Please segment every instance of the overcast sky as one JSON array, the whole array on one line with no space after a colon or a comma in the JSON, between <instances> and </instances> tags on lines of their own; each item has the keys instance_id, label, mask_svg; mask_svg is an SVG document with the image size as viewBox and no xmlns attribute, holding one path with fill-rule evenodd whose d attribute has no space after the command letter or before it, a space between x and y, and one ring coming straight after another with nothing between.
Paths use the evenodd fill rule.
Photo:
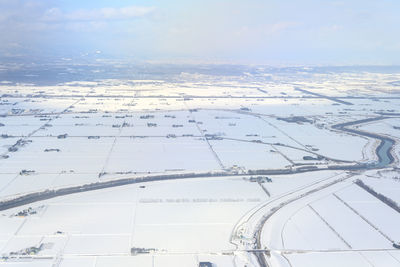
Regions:
<instances>
[{"instance_id":1,"label":"overcast sky","mask_svg":"<svg viewBox=\"0 0 400 267\"><path fill-rule=\"evenodd\" d=\"M400 0L394 0L261 0L146 0L140 1L118 0L0 0L0 52L4 55L28 55L62 57L76 56L101 50L103 55L124 58L165 62L217 62L283 65L297 64L307 65L376 64L400 64Z\"/></svg>"}]
</instances>

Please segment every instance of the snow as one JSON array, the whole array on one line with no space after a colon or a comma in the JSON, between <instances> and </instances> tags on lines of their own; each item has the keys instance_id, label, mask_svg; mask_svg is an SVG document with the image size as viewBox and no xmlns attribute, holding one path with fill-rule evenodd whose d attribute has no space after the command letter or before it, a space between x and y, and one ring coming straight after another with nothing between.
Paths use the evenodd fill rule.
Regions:
<instances>
[{"instance_id":1,"label":"snow","mask_svg":"<svg viewBox=\"0 0 400 267\"><path fill-rule=\"evenodd\" d=\"M336 193L342 198L342 199L363 216L376 227L390 238L395 241L400 240L400 230L397 226L397 224L400 220L400 214L396 211L357 185L354 185Z\"/></svg>"},{"instance_id":2,"label":"snow","mask_svg":"<svg viewBox=\"0 0 400 267\"><path fill-rule=\"evenodd\" d=\"M183 180L178 183L169 181L145 183L145 188L135 185L107 189L56 198L28 205L34 208L44 206L43 211L38 214L25 217L25 223L20 227L18 234L5 236L9 240L3 252L22 249L26 246L52 242L53 248L42 251L41 255L56 255L61 251L68 265L68 258L89 255L97 255L99 264L107 264L112 259L100 257L107 256L120 256L121 264L138 263L143 262L124 258L129 256L131 247L154 248L161 252L212 253L216 251L227 251L235 248L230 242L230 236L235 223L244 213L266 199L266 195L256 183L251 183L240 177L236 178L203 178ZM29 207L24 206L8 210L0 220L0 224L11 226L11 223L21 222L21 218L7 216ZM173 263L177 260L173 257L161 257L159 262ZM229 266L225 260L218 258L222 266ZM192 255L189 260L195 265L197 259ZM82 264L77 258L76 264ZM161 263L157 266L168 266ZM145 265L149 260L143 260ZM139 260L143 256L137 256Z\"/></svg>"},{"instance_id":3,"label":"snow","mask_svg":"<svg viewBox=\"0 0 400 267\"><path fill-rule=\"evenodd\" d=\"M399 138L400 134L400 130L398 129L393 128L396 127L400 127L400 119L398 118L390 118L382 121L368 123L360 126L359 125L358 129L370 132L392 136L392 137Z\"/></svg>"},{"instance_id":4,"label":"snow","mask_svg":"<svg viewBox=\"0 0 400 267\"><path fill-rule=\"evenodd\" d=\"M291 266L296 267L318 267L322 266L327 267L335 267L339 266L344 267L362 267L369 266L369 263L363 256L356 252L333 252L331 253L312 253L296 254L292 254L284 255L290 260Z\"/></svg>"},{"instance_id":5,"label":"snow","mask_svg":"<svg viewBox=\"0 0 400 267\"><path fill-rule=\"evenodd\" d=\"M20 267L49 267L53 266L53 265L52 261L48 260L34 260L26 259L28 260L19 261L15 262L15 261L6 262L2 262L1 265L5 266Z\"/></svg>"},{"instance_id":6,"label":"snow","mask_svg":"<svg viewBox=\"0 0 400 267\"><path fill-rule=\"evenodd\" d=\"M18 151L9 155L11 157L3 161L2 168L2 172L18 172L23 169L30 170L34 170L40 173L58 173L62 171L68 171L73 170L76 172L100 172L114 140L110 138L91 140L87 138L72 138L60 139L48 137L36 138L32 142L27 144ZM60 149L60 152L45 152L45 149Z\"/></svg>"},{"instance_id":7,"label":"snow","mask_svg":"<svg viewBox=\"0 0 400 267\"><path fill-rule=\"evenodd\" d=\"M10 239L0 252L0 255L7 254L11 252L16 252L21 250L24 249L35 246L39 246L41 242L41 237L39 236L22 236L14 235L14 237Z\"/></svg>"},{"instance_id":8,"label":"snow","mask_svg":"<svg viewBox=\"0 0 400 267\"><path fill-rule=\"evenodd\" d=\"M282 153L291 160L295 162L296 163L317 163L321 161L315 160L304 160L303 157L305 156L309 156L315 158L318 156L316 155L311 153L305 149L297 149L281 146L274 146L276 150L277 150Z\"/></svg>"},{"instance_id":9,"label":"snow","mask_svg":"<svg viewBox=\"0 0 400 267\"><path fill-rule=\"evenodd\" d=\"M99 202L87 204L83 203L59 204L52 204L46 207L45 211L40 218L34 218L28 219L19 233L25 235L46 235L55 233L59 231L70 233L87 235L102 234L129 234L132 229L132 224L134 208L134 203L104 203L99 200ZM86 223L81 223L83 221Z\"/></svg>"},{"instance_id":10,"label":"snow","mask_svg":"<svg viewBox=\"0 0 400 267\"><path fill-rule=\"evenodd\" d=\"M373 251L369 251L367 252L360 252L372 266L377 267L400 266L400 261L393 257L391 251L379 251L375 252Z\"/></svg>"},{"instance_id":11,"label":"snow","mask_svg":"<svg viewBox=\"0 0 400 267\"><path fill-rule=\"evenodd\" d=\"M317 182L331 177L335 177L341 174L341 171L319 171L317 172L313 172L299 173L295 174L274 176L274 175L268 176L272 179L272 183L265 183L263 184L271 194L273 196L280 196L287 193L291 192L296 189L303 187L304 188L311 186Z\"/></svg>"},{"instance_id":12,"label":"snow","mask_svg":"<svg viewBox=\"0 0 400 267\"><path fill-rule=\"evenodd\" d=\"M119 138L115 144L105 167L104 171L112 173L120 171L145 172L163 172L169 170L188 170L203 171L219 169L220 168L204 139L188 138L175 139L162 137L164 138L136 138L132 139L128 138Z\"/></svg>"},{"instance_id":13,"label":"snow","mask_svg":"<svg viewBox=\"0 0 400 267\"><path fill-rule=\"evenodd\" d=\"M130 245L129 235L74 235L70 237L63 253L65 255L98 255L111 254L126 254L130 253L129 243Z\"/></svg>"},{"instance_id":14,"label":"snow","mask_svg":"<svg viewBox=\"0 0 400 267\"><path fill-rule=\"evenodd\" d=\"M398 203L400 203L400 180L398 179L393 179L392 176L388 176L386 179L385 176L380 178L370 177L365 177L362 179L365 184L371 187L377 192L393 200ZM395 177L399 176L398 172L394 172Z\"/></svg>"},{"instance_id":15,"label":"snow","mask_svg":"<svg viewBox=\"0 0 400 267\"><path fill-rule=\"evenodd\" d=\"M19 217L8 217L3 215L2 217L1 215L0 226L0 239L7 237L14 234L19 228L24 221L24 219Z\"/></svg>"},{"instance_id":16,"label":"snow","mask_svg":"<svg viewBox=\"0 0 400 267\"><path fill-rule=\"evenodd\" d=\"M300 210L286 222L286 224L282 234L284 242L284 247L287 249L319 250L345 249L348 247L343 242L308 206Z\"/></svg>"},{"instance_id":17,"label":"snow","mask_svg":"<svg viewBox=\"0 0 400 267\"><path fill-rule=\"evenodd\" d=\"M333 124L376 116L378 112L399 112L400 100L379 98L392 96L393 88L388 82L399 80L399 74L365 73L315 73L279 74L259 69L254 73L245 72L237 76L212 75L184 72L167 80L100 80L89 82L79 81L49 86L1 83L0 116L0 154L0 199L13 198L27 193L115 179L153 174L223 171L231 167L239 172L261 169L289 169L303 164L321 167L338 164L330 160L303 160L303 156L314 156L313 152L335 159L362 162L374 160L375 140L331 130ZM274 209L281 207L266 223L262 231L261 245L273 248L271 261L278 266L383 266L399 266L400 254L381 233L398 242L400 235L395 223L399 221L399 214L352 183L358 177L379 192L399 202L399 187L394 173L362 171L352 178L306 195L301 194L349 174L341 171L320 171L286 175L271 175L272 182L259 183L249 182L249 176L203 178L142 183L58 197L0 212L0 254L43 244L52 244L39 252L39 257L54 257L48 260L2 261L0 265L25 266L50 266L60 260L60 267L106 266L181 267L198 266L198 261L209 261L220 267L252 265L254 258L240 249L251 247L252 235L259 220ZM361 125L359 129L399 138L399 118L392 118ZM334 97L365 96L365 99L346 98L355 105L347 106L325 98L309 98L309 94L295 90L296 87ZM131 247L155 248L155 252L147 255L130 256ZM287 123L278 118L304 116L313 123ZM41 208L37 214L21 217L11 216L28 207ZM21 138L30 141L14 153L7 150ZM361 252L346 252L347 244ZM343 199L357 214L336 198L334 194ZM35 170L30 175L24 175L21 170ZM283 206L279 204L298 197L295 201ZM66 133L66 140L56 137ZM147 119L139 118L146 115L155 116ZM149 127L148 123L155 123L157 127ZM60 149L50 152L45 149Z\"/></svg>"},{"instance_id":18,"label":"snow","mask_svg":"<svg viewBox=\"0 0 400 267\"><path fill-rule=\"evenodd\" d=\"M87 256L88 257L79 257L67 256L69 257L64 257L61 262L60 267L78 267L91 266L95 266L96 258Z\"/></svg>"},{"instance_id":19,"label":"snow","mask_svg":"<svg viewBox=\"0 0 400 267\"><path fill-rule=\"evenodd\" d=\"M392 248L392 244L387 240L378 232L368 224L365 221L332 195L329 196L311 204L311 205L338 233L354 249L373 249L371 248L379 249Z\"/></svg>"},{"instance_id":20,"label":"snow","mask_svg":"<svg viewBox=\"0 0 400 267\"><path fill-rule=\"evenodd\" d=\"M96 267L107 267L111 266L126 267L135 266L146 267L150 267L154 266L153 264L153 260L151 256L122 257L120 256L110 256L106 257L97 257L96 262ZM65 266L60 266L63 267Z\"/></svg>"},{"instance_id":21,"label":"snow","mask_svg":"<svg viewBox=\"0 0 400 267\"><path fill-rule=\"evenodd\" d=\"M343 133L339 133L325 129L319 129L314 125L307 123L301 124L284 122L284 121L269 121L288 135L289 135L304 147L309 146L319 149L317 152L325 156L336 159L353 161L356 160L362 160L363 158L362 152L364 147L368 144L368 140L358 136L354 136ZM350 147L353 149L348 149Z\"/></svg>"},{"instance_id":22,"label":"snow","mask_svg":"<svg viewBox=\"0 0 400 267\"><path fill-rule=\"evenodd\" d=\"M391 252L387 252L396 260L398 261L396 262L400 262L400 251L389 251Z\"/></svg>"},{"instance_id":23,"label":"snow","mask_svg":"<svg viewBox=\"0 0 400 267\"><path fill-rule=\"evenodd\" d=\"M321 233L322 236L330 237L334 240L325 240L319 239L318 234L312 233L312 238L304 239L309 231L309 226L307 222L302 223L302 217L295 216L309 205L334 192L345 185L339 183L318 191L314 194L308 194L309 190L317 189L325 184L336 180L345 177L346 173L341 173L334 175L325 172L325 179L317 179L310 183L310 180L306 179L304 180L291 190L283 194L274 197L273 194L271 200L263 209L258 216L262 216L272 214L264 224L261 235L261 245L273 249L284 249L287 241L289 246L314 247L314 242L317 244L325 243L326 244L322 249L338 245L337 241L337 237L329 233ZM291 237L284 234L284 230L287 224L289 224L289 231L299 232ZM297 222L297 218L300 219L299 224L297 224L298 229L294 229L290 224L292 219L295 224ZM299 173L291 178L295 181ZM302 244L301 241L306 241L306 244ZM315 177L319 176L316 172ZM299 199L298 196L304 196ZM300 227L304 227L304 231ZM256 219L255 223L259 222Z\"/></svg>"},{"instance_id":24,"label":"snow","mask_svg":"<svg viewBox=\"0 0 400 267\"><path fill-rule=\"evenodd\" d=\"M283 156L275 152L270 151L274 149L269 145L259 144L255 143L239 142L228 140L218 140L216 141L211 141L210 143L214 151L215 151L225 167L231 167L235 165L247 169L282 169L291 164L286 160Z\"/></svg>"}]
</instances>

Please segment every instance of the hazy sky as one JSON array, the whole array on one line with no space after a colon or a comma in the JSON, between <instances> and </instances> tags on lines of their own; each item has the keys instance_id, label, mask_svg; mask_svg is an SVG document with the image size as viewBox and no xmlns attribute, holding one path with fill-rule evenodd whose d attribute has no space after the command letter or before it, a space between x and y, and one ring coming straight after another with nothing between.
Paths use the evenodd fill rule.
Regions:
<instances>
[{"instance_id":1,"label":"hazy sky","mask_svg":"<svg viewBox=\"0 0 400 267\"><path fill-rule=\"evenodd\" d=\"M146 0L140 1L118 0L0 0L0 52L4 55L26 55L68 57L99 51L104 55L144 60L178 62L224 62L280 65L285 64L400 64L400 0L376 0L241 0Z\"/></svg>"}]
</instances>

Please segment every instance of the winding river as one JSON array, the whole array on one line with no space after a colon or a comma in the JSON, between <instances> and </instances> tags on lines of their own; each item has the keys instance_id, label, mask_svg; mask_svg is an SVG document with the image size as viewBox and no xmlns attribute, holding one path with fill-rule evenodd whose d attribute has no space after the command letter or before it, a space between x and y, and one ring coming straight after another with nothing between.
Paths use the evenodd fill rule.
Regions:
<instances>
[{"instance_id":1,"label":"winding river","mask_svg":"<svg viewBox=\"0 0 400 267\"><path fill-rule=\"evenodd\" d=\"M393 157L392 152L395 142L395 140L391 138L373 133L357 130L352 128L348 128L348 126L352 126L370 122L382 120L390 118L390 117L379 116L377 117L360 120L345 123L337 124L332 126L333 129L340 130L346 132L379 140L380 142L375 152L378 158L377 162L365 164L359 164L359 168L358 166L357 169L368 169L383 168L394 162L394 155Z\"/></svg>"}]
</instances>

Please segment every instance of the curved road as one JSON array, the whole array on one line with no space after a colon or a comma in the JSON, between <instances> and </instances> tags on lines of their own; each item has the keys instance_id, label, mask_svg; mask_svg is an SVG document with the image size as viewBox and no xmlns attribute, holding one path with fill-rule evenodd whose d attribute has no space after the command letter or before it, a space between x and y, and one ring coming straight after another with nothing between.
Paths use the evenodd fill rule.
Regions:
<instances>
[{"instance_id":1,"label":"curved road","mask_svg":"<svg viewBox=\"0 0 400 267\"><path fill-rule=\"evenodd\" d=\"M380 117L376 117L337 124L332 126L333 129L357 135L376 139L380 141L380 142L375 152L378 158L377 162L365 164L358 164L350 166L338 166L334 169L349 170L378 169L386 167L394 162L393 148L396 143L394 139L388 137L373 133L357 130L353 128L347 128L351 126L391 118L391 117L378 116ZM277 211L286 205L299 199L307 195L325 188L342 181L344 179L339 179L324 185L323 185L316 189L313 189L306 193L304 193L299 196L280 204L276 207L271 209L271 211L262 218L255 230L254 235L256 242L256 252L253 252L258 262L261 267L268 267L267 259L265 258L265 254L270 252L262 249L260 238L263 227L270 217Z\"/></svg>"},{"instance_id":2,"label":"curved road","mask_svg":"<svg viewBox=\"0 0 400 267\"><path fill-rule=\"evenodd\" d=\"M130 184L157 181L177 179L199 178L204 177L235 176L266 175L275 175L292 174L304 172L326 170L350 170L373 169L382 168L394 162L394 158L392 154L392 150L395 143L394 139L376 134L370 133L348 128L347 127L364 123L386 119L391 117L380 116L372 118L333 125L333 129L371 138L378 139L380 143L376 150L379 162L371 164L358 164L342 166L329 166L325 168L301 167L294 169L268 170L258 170L252 171L246 174L238 174L225 172L217 173L195 173L162 175L128 178L121 179L103 182L99 182L83 185L51 190L46 190L27 194L11 199L0 201L0 211L28 204L61 196L119 186Z\"/></svg>"},{"instance_id":3,"label":"curved road","mask_svg":"<svg viewBox=\"0 0 400 267\"><path fill-rule=\"evenodd\" d=\"M372 118L337 124L332 126L333 129L348 133L366 137L376 139L380 142L375 152L378 158L378 162L365 164L356 164L344 166L330 166L323 168L302 167L295 169L267 170L258 170L250 172L246 174L235 174L226 172L216 173L190 173L178 175L176 174L139 177L120 179L111 181L101 182L52 190L48 190L27 194L11 199L0 201L0 210L4 210L28 204L39 201L76 193L84 192L137 183L177 179L199 178L204 177L233 176L242 176L258 174L269 175L296 174L295 173L332 169L337 170L350 170L376 169L383 168L393 163L395 159L392 153L395 142L395 140L391 138L377 134L361 131L348 127L370 122L386 119L391 117L380 116ZM259 223L253 235L256 241L256 246L252 252L256 256L258 262L261 267L267 267L268 264L264 254L269 252L261 248L260 239L261 231L264 225L267 221L276 211L306 194L310 194L341 181L343 179L338 179L313 189L308 192L283 203L272 209L269 214L265 214Z\"/></svg>"}]
</instances>

